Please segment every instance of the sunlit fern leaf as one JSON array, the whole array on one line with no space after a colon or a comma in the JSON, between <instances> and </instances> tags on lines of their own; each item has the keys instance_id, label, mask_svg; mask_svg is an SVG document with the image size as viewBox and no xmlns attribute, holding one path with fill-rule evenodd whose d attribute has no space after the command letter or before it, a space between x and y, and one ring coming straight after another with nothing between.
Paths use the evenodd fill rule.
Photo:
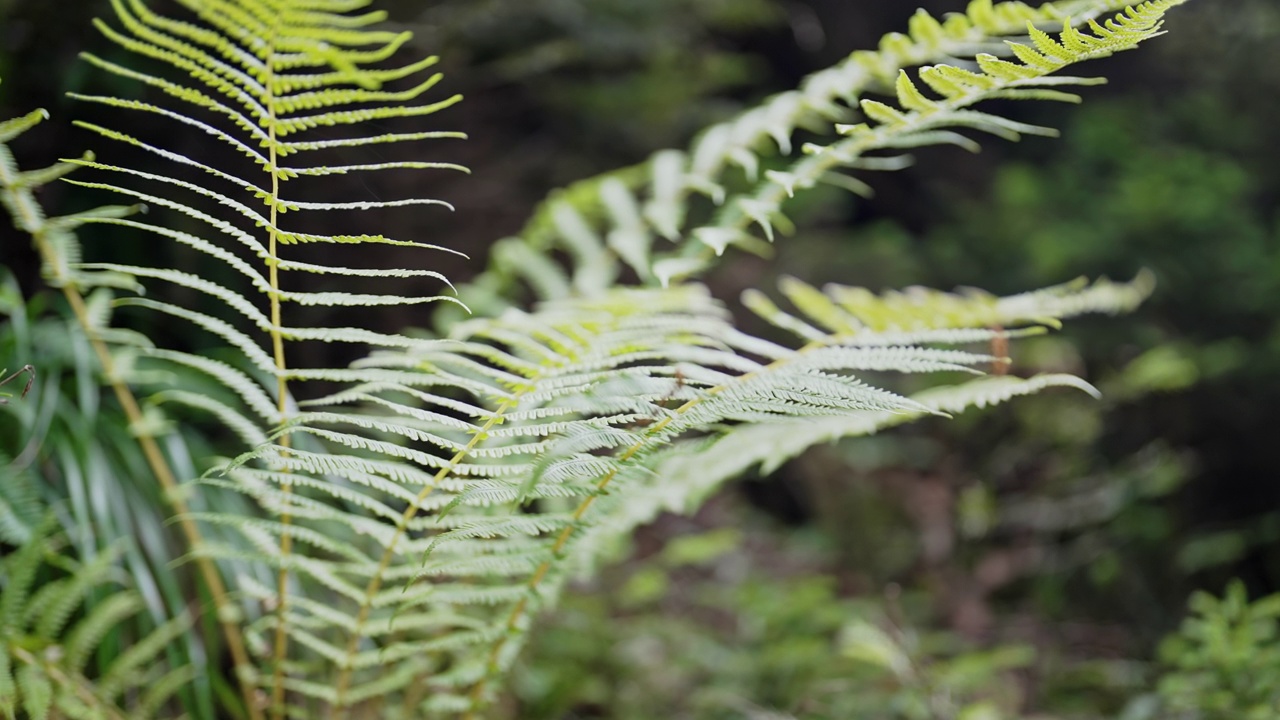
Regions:
<instances>
[{"instance_id":1,"label":"sunlit fern leaf","mask_svg":"<svg viewBox=\"0 0 1280 720\"><path fill-rule=\"evenodd\" d=\"M91 590L113 585L115 553L107 552L84 564L77 563L47 522L17 551L0 563L0 696L0 711L6 718L62 716L125 719L168 716L174 696L196 677L198 670L194 665L169 669L163 657L178 637L190 630L190 618L179 617L138 638L123 638L129 649L113 658L100 673L91 671L90 658L108 633L117 633L145 608L140 595L132 590L116 590L88 610L83 605Z\"/></svg>"},{"instance_id":2,"label":"sunlit fern leaf","mask_svg":"<svg viewBox=\"0 0 1280 720\"><path fill-rule=\"evenodd\" d=\"M1129 283L1117 283L1104 279L1091 283L1083 279L1058 286L1002 298L972 288L959 295L917 287L877 295L865 289L831 284L820 290L796 278L783 277L779 289L797 309L796 314L783 311L762 292L751 290L743 294L744 304L768 322L807 340L830 342L827 338L854 345L878 345L944 338L947 330L982 330L986 332L955 336L978 342L993 335L1035 325L1060 326L1060 320L1088 313L1116 313L1132 311L1154 291L1154 278L1145 270Z\"/></svg>"},{"instance_id":3,"label":"sunlit fern leaf","mask_svg":"<svg viewBox=\"0 0 1280 720\"><path fill-rule=\"evenodd\" d=\"M109 139L132 145L174 165L170 175L90 161L81 164L153 183L161 192L145 192L125 184L106 181L86 184L186 214L209 231L202 236L131 220L120 223L188 246L231 268L251 282L252 294L169 270L106 264L92 267L194 288L233 308L254 326L274 337L290 334L276 320L279 306L372 306L432 302L443 297L396 297L341 292L301 293L280 287L295 272L343 275L375 275L379 269L292 263L280 256L281 246L298 242L401 243L379 235L329 236L288 230L282 217L287 211L360 209L447 204L431 198L320 204L284 197L286 181L299 176L398 169L460 168L451 164L411 161L343 166L283 164L286 156L312 157L318 150L459 135L455 133L408 133L297 142L284 139L316 127L353 126L374 118L429 115L457 101L457 97L425 104L419 99L440 80L436 74L404 91L381 90L384 84L413 76L433 65L432 58L391 69L362 67L388 58L407 40L407 34L362 29L383 14L352 15L343 13L366 3L315 6L293 2L182 2L195 18L177 20L158 15L140 0L113 0L119 28L99 21L99 30L131 53L171 66L179 80L139 71L86 54L87 61L109 72L146 83L179 102L175 107L103 96L77 96L81 99L191 126L252 161L265 176L241 177L235 164L224 169L166 149L157 143L95 123L79 124ZM363 343L387 338L338 328L299 330L292 339ZM201 208L201 197L224 207L252 227L246 230ZM213 176L209 182L186 180L181 167ZM238 257L237 246L262 260L257 268ZM400 276L443 277L431 271L393 270ZM205 325L227 338L232 330ZM237 335L236 342L248 353L246 339Z\"/></svg>"}]
</instances>

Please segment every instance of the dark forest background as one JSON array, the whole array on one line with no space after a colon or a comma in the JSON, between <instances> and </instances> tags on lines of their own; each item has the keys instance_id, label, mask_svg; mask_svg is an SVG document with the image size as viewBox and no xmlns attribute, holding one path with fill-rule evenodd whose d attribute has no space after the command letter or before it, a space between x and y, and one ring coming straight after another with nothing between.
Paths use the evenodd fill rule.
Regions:
<instances>
[{"instance_id":1,"label":"dark forest background","mask_svg":"<svg viewBox=\"0 0 1280 720\"><path fill-rule=\"evenodd\" d=\"M620 561L565 604L526 656L506 712L519 718L952 717L909 713L945 694L1019 717L1145 717L1142 703L1180 652L1166 637L1181 623L1193 590L1218 594L1237 577L1253 598L1280 591L1280 291L1280 134L1280 6L1271 0L1197 1L1172 13L1166 38L1083 69L1112 81L1086 91L1082 107L1008 106L1014 118L1061 127L1062 139L991 140L976 157L956 148L925 149L909 171L863 176L877 190L873 199L821 194L795 210L803 231L779 243L775 259L735 258L710 280L726 299L785 274L873 288L974 286L1005 295L1087 276L1127 278L1148 267L1160 280L1155 297L1131 316L1078 320L1062 333L1014 346L1015 373L1067 369L1102 388L1104 401L1062 392L819 448L767 475L733 483L694 517L665 517L616 554ZM457 283L481 270L488 245L519 230L540 200L565 183L644 160L655 149L684 146L702 128L905 26L916 5L888 0L382 0L394 23L416 31L415 51L442 55L446 88L467 98L436 122L468 132L471 140L430 146L433 159L467 164L474 174L333 181L321 192L346 198L403 196L396 183L429 183L413 192L454 202L457 213L394 212L378 220L387 235L443 244L465 251L471 260L433 255L428 260ZM109 10L99 0L0 0L0 117L43 106L62 120L86 111L61 93L105 81L75 61L80 50L113 53L88 20ZM65 123L46 123L16 147L25 166L43 165L94 140ZM40 291L38 262L26 238L5 227L0 258L29 296ZM45 191L45 203L66 212L102 202L68 185ZM911 672L874 672L876 643L907 653ZM379 319L391 330L432 324L425 311L404 308ZM952 0L920 3L934 14L962 8ZM148 328L182 339L184 327ZM422 258L387 261L414 267Z\"/></svg>"}]
</instances>

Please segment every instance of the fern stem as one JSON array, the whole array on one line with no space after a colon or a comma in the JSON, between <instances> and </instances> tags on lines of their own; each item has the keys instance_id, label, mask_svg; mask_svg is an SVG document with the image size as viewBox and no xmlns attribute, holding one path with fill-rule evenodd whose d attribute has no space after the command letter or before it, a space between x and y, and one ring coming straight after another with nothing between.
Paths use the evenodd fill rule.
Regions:
<instances>
[{"instance_id":1,"label":"fern stem","mask_svg":"<svg viewBox=\"0 0 1280 720\"><path fill-rule=\"evenodd\" d=\"M65 265L48 235L48 227L38 204L28 189L21 187L8 168L17 167L7 146L0 144L0 184L6 192L23 201L10 203L10 208L23 214L15 219L31 236L44 265L50 269L50 283L60 288L99 362L103 373L125 415L134 436L152 473L163 490L162 495L170 506L188 547L193 550L205 544L199 528L190 517L190 508L183 499L175 474L153 435L144 429L142 410L127 383L120 377L109 349L94 327L82 294L74 279L63 272ZM234 673L251 720L262 720L252 679L254 673L239 624L234 620L235 610L221 575L212 558L196 555L195 562L213 603L217 619L232 659Z\"/></svg>"},{"instance_id":2,"label":"fern stem","mask_svg":"<svg viewBox=\"0 0 1280 720\"><path fill-rule=\"evenodd\" d=\"M267 170L271 175L271 195L266 201L269 205L268 248L269 296L271 324L270 332L277 375L277 407L279 424L283 428L288 410L288 383L282 324L281 297L279 277L278 228L280 181L278 170L277 112L274 100L274 81L277 33L279 18L277 13L272 19L270 35L266 40L269 50L264 64L266 77L263 86L267 95L265 106L268 111L269 152ZM283 720L285 711L284 670L289 641L286 625L289 574L287 560L292 553L292 536L288 529L292 522L288 499L292 492L292 483L286 482L280 487L285 499L280 521L284 528L280 541L281 563L277 578L276 619L273 647L273 678L271 694L271 715L274 720ZM291 444L291 437L286 434L279 440L286 453Z\"/></svg>"},{"instance_id":3,"label":"fern stem","mask_svg":"<svg viewBox=\"0 0 1280 720\"><path fill-rule=\"evenodd\" d=\"M382 586L382 579L394 558L396 545L420 510L423 503L431 494L475 448L481 442L487 437L487 433L511 410L517 406L525 391L520 391L499 405L485 424L473 436L466 446L458 451L449 462L437 472L430 484L426 486L406 509L396 524L395 531L382 556L380 562L365 591L356 620L348 641L336 686L335 710L345 709L347 704L346 696L351 680L353 662L364 627L372 610L373 599Z\"/></svg>"},{"instance_id":4,"label":"fern stem","mask_svg":"<svg viewBox=\"0 0 1280 720\"><path fill-rule=\"evenodd\" d=\"M292 483L284 482L281 489L286 501L279 521L285 528L281 535L280 552L282 563L278 573L276 607L277 620L274 638L273 661L273 679L271 709L272 717L278 720L284 716L284 698L283 671L288 647L288 636L286 630L286 617L288 594L288 568L285 562L292 552L292 536L287 528L292 524L292 517L288 510L288 497L292 492ZM285 375L286 368L282 337L280 332L281 318L277 257L277 239L275 227L270 230L269 251L271 258L269 273L269 281L273 291L270 296L272 325L271 334L278 377L278 412L280 421L283 426L287 410L288 387ZM279 442L286 450L291 444L291 437L285 434ZM278 196L278 180L273 177L273 198ZM276 151L274 145L271 149L271 166L275 167ZM271 220L273 227L276 221L276 210L274 205L271 210Z\"/></svg>"}]
</instances>

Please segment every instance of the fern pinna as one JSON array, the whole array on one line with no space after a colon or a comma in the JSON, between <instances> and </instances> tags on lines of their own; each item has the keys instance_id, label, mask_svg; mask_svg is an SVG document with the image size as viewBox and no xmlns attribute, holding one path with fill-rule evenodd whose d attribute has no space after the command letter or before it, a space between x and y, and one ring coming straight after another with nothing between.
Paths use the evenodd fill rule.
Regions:
<instances>
[{"instance_id":1,"label":"fern pinna","mask_svg":"<svg viewBox=\"0 0 1280 720\"><path fill-rule=\"evenodd\" d=\"M242 443L243 453L214 461L193 493L229 492L252 499L256 514L178 510L206 530L192 540L191 555L226 571L237 601L219 614L241 624L252 658L235 661L247 715L365 717L479 716L495 695L538 611L547 608L573 572L590 566L598 549L664 508L684 509L751 464L777 462L819 441L865 433L927 414L946 414L1058 385L1090 388L1069 376L965 378L1002 359L983 350L993 338L1025 335L1077 313L1131 309L1150 289L1150 283L1072 285L1010 298L911 291L883 296L789 280L780 289L795 310L785 311L759 291L743 303L794 340L783 342L745 335L697 278L731 246L762 252L792 225L781 212L788 198L824 182L865 191L845 170L903 168L901 149L943 143L975 147L960 130L975 129L1010 138L1047 131L973 109L985 99L1079 100L1058 88L1095 81L1054 74L1075 63L1130 48L1159 33L1160 19L1178 0L1154 0L1096 20L1128 3L1082 0L1040 7L980 0L941 20L919 12L910 29L701 136L689 154L667 150L639 168L587 181L548 201L523 235L497 247L490 269L459 293L476 315L442 312L440 338L288 324L299 306L369 307L456 301L451 293L413 297L290 290L302 273L345 279L391 275L445 281L436 271L308 262L289 256L295 246L383 244L444 250L433 242L368 234L326 235L289 222L292 216L446 203L429 197L341 203L304 200L289 189L333 173L462 168L424 160L328 166L332 152L372 145L461 137L438 129L374 134L368 121L430 116L459 100L430 95L440 76L422 77L435 59L392 64L409 35L372 29L384 14L363 11L369 0L180 0L182 18L162 17L140 0L111 0L116 20L97 27L137 62L83 56L93 67L150 88L149 100L79 93L79 99L192 132L225 152L205 161L134 130L81 121L85 129L158 157L170 170L153 172L89 158L72 161L99 173L72 181L152 208L151 220L115 212L85 219L184 246L210 262L201 275L163 266L97 262L77 270L149 289L116 305L158 312L201 328L227 348L215 358L164 348L124 333L123 357L141 356L216 389L205 392L139 380L154 404L211 415ZM294 362L316 341L371 345L372 352L348 368L304 367ZM858 378L871 372L943 373L944 385L912 397L869 386ZM770 142L781 156L759 172ZM820 138L795 148L799 128ZM539 302L521 307L524 281Z\"/></svg>"}]
</instances>

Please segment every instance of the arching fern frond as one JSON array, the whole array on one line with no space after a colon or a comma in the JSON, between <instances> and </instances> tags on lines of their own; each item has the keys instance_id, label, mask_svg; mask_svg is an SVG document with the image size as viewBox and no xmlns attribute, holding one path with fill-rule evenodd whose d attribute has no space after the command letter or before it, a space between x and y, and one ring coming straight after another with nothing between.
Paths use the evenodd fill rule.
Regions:
<instances>
[{"instance_id":1,"label":"arching fern frond","mask_svg":"<svg viewBox=\"0 0 1280 720\"><path fill-rule=\"evenodd\" d=\"M846 167L891 168L903 163L868 152L948 141L955 127L1022 130L969 109L975 102L1037 90L1035 97L1060 99L1049 71L1151 37L1169 0L1146 4L1088 38L1070 29L1050 48L1037 26L1066 19L1063 7L975 1L967 13L939 21L917 14L909 36L889 36L878 53L860 55L702 137L691 154L662 153L637 174L606 177L548 205L525 240L503 244L473 296L509 294L512 277L526 278L544 300L528 310L491 298L475 318L449 326L442 339L380 334L358 328L307 328L285 322L295 306L374 307L451 300L447 294L406 297L301 289L288 282L302 274L444 278L430 270L353 267L285 258L295 244L438 246L375 234L325 234L307 220L319 212L446 205L434 198L322 202L307 196L307 180L337 173L458 168L422 160L327 165L327 150L457 136L433 130L366 135L368 121L429 116L457 101L425 99L438 83L430 59L390 64L409 36L370 29L383 15L361 12L366 0L178 0L184 19L160 16L141 0L112 0L115 23L98 23L103 35L154 72L87 55L85 60L107 73L143 84L162 101L79 95L97 108L195 131L221 151L195 158L133 126L126 132L106 121L80 124L114 145L151 156L166 169L151 172L88 157L73 162L97 173L82 184L182 216L183 230L131 217L91 218L149 242L173 242L209 261L199 276L165 267L102 261L78 269L136 282L150 293L118 303L197 327L223 347L227 362L143 344L135 351L185 372L196 371L215 391L163 387L153 400L206 413L242 442L200 479L199 489L248 497L260 514L205 512L188 516L220 531L226 542L193 541L192 556L244 570L236 584L256 612L244 620L245 635L264 672L240 678L265 692L272 716L472 716L482 711L521 645L534 613L550 605L572 570L590 560L601 534L635 526L659 496L674 504L728 478L720 470L688 483L673 453L701 447L727 451L755 428L775 428L792 448L1056 385L1085 385L1062 377L979 380L913 396L865 384L866 372L938 373L965 378L1002 359L982 347L956 347L1022 333L1081 311L1126 308L1143 290L1102 284L1004 299L912 291L887 297L787 280L781 289L796 309L786 312L758 292L745 303L793 338L779 343L740 332L705 288L689 280L731 244L755 244L749 226L782 227L782 200ZM761 173L757 157L769 141L790 154L796 129L831 130L858 119L859 112L879 124L852 127L782 171ZM314 342L372 344L376 351L349 368L309 367L297 361ZM902 69L977 56L977 70L923 70L938 100L926 97ZM1016 62L986 58L996 39L1029 31L1037 57L1011 47ZM896 83L900 108L870 102L864 93ZM781 449L762 447L737 459L739 467L775 460ZM1077 17L1089 19L1118 2L1069 2ZM194 308L162 292L173 285L202 298ZM695 194L723 207L689 211ZM318 137L320 127L352 131L349 138ZM620 287L617 280L629 267L640 287ZM322 389L294 396L298 384L312 381Z\"/></svg>"},{"instance_id":2,"label":"arching fern frond","mask_svg":"<svg viewBox=\"0 0 1280 720\"><path fill-rule=\"evenodd\" d=\"M921 407L903 412L875 411L849 413L836 418L783 420L734 426L709 437L682 440L659 452L652 464L654 471L594 533L620 537L664 511L689 513L725 482L757 466L766 474L813 446L848 437L867 435L932 414L955 415L972 408L980 409L1055 387L1073 388L1096 395L1094 387L1073 375L1047 374L1024 378L1007 375L982 377L935 387L908 396ZM902 342L907 337L941 337L941 331L971 342L1019 333L1018 327L1057 326L1065 319L1083 314L1126 312L1147 297L1153 289L1152 277L1144 272L1129 283L1118 284L1103 280L1090 284L1080 281L1036 292L997 299L975 290L961 296L918 289L878 296L862 289L834 285L819 291L792 280L784 281L785 294L803 310L804 320L796 319L771 304L756 303L758 311L785 327L779 315L828 327L828 332L840 334L846 342L860 346ZM609 546L602 538L582 543L584 548ZM591 563L589 550L578 561Z\"/></svg>"},{"instance_id":3,"label":"arching fern frond","mask_svg":"<svg viewBox=\"0 0 1280 720\"><path fill-rule=\"evenodd\" d=\"M896 105L863 98L859 104L866 122L835 126L842 140L804 145L805 157L784 171L766 174L766 182L753 192L727 200L714 228L738 232L755 223L772 239L774 222L786 222L781 213L782 203L798 189L824 181L841 182L840 168L874 167L885 160L869 153L938 144L956 144L976 151L977 143L955 131L970 128L1015 141L1023 134L1055 135L1057 131L1018 122L971 108L992 99L1024 99L1080 102L1079 96L1055 89L1062 86L1095 84L1103 80L1053 75L1068 66L1136 47L1141 42L1159 34L1163 14L1185 0L1155 0L1130 8L1103 25L1091 20L1086 34L1065 23L1058 41L1028 22L1031 45L1008 42L1016 60L1010 62L982 52L976 56L977 71L946 64L923 67L918 77L938 98L929 97L903 69L894 83ZM720 254L732 235L716 235L724 239L709 243L710 250Z\"/></svg>"}]
</instances>

